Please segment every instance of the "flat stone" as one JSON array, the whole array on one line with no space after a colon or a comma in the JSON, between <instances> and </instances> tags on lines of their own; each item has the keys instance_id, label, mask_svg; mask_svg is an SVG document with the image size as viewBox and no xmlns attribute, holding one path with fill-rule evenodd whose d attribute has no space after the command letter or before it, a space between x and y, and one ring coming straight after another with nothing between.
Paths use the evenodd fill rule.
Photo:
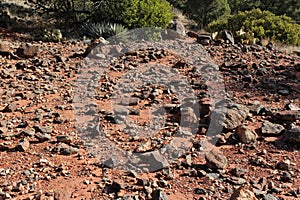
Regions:
<instances>
[{"instance_id":1,"label":"flat stone","mask_svg":"<svg viewBox=\"0 0 300 200\"><path fill-rule=\"evenodd\" d=\"M274 124L268 121L264 121L262 125L261 130L262 134L264 134L266 136L270 136L277 135L283 132L285 129L282 125L278 124Z\"/></svg>"},{"instance_id":2,"label":"flat stone","mask_svg":"<svg viewBox=\"0 0 300 200\"><path fill-rule=\"evenodd\" d=\"M157 150L156 151L148 152L139 154L139 156L141 159L141 163L145 164L149 170L150 171L156 171L165 168L169 166L169 164L166 158Z\"/></svg>"},{"instance_id":3,"label":"flat stone","mask_svg":"<svg viewBox=\"0 0 300 200\"><path fill-rule=\"evenodd\" d=\"M209 153L205 155L206 163L207 167L208 167L214 170L219 169L226 169L228 166L228 161L226 157L226 156L223 155L223 153L216 149L211 150Z\"/></svg>"},{"instance_id":4,"label":"flat stone","mask_svg":"<svg viewBox=\"0 0 300 200\"><path fill-rule=\"evenodd\" d=\"M127 116L130 112L128 109L122 106L123 107L116 107L114 110L115 115L122 115Z\"/></svg>"}]
</instances>

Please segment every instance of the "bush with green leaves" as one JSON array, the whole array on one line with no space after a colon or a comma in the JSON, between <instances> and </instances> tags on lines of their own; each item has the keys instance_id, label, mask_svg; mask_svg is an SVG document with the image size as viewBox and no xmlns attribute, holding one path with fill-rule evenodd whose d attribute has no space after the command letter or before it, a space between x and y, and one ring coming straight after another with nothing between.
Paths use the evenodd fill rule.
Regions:
<instances>
[{"instance_id":1,"label":"bush with green leaves","mask_svg":"<svg viewBox=\"0 0 300 200\"><path fill-rule=\"evenodd\" d=\"M197 22L199 26L199 28L204 28L211 22L218 19L230 14L230 8L228 3L227 0L201 0L203 1L195 0L187 0L186 5L184 9L186 15Z\"/></svg>"},{"instance_id":2,"label":"bush with green leaves","mask_svg":"<svg viewBox=\"0 0 300 200\"><path fill-rule=\"evenodd\" d=\"M244 32L248 33L244 35L245 39L254 39L250 37L262 39L268 39L277 42L294 45L300 45L300 25L293 23L293 20L291 18L284 15L282 16L278 16L268 11L262 11L259 9L254 9L250 11L240 12L235 15L231 15L226 18L214 21L208 25L208 30L212 32L224 30L225 29L230 30L234 33L242 29Z\"/></svg>"},{"instance_id":3,"label":"bush with green leaves","mask_svg":"<svg viewBox=\"0 0 300 200\"><path fill-rule=\"evenodd\" d=\"M298 0L228 0L232 13L232 14L236 14L239 11L248 11L253 9L258 8L262 10L267 10L277 15L286 15L290 17L299 22L300 22L300 1Z\"/></svg>"},{"instance_id":4,"label":"bush with green leaves","mask_svg":"<svg viewBox=\"0 0 300 200\"><path fill-rule=\"evenodd\" d=\"M76 31L77 25L88 23L102 23L107 22L121 24L129 28L146 27L154 26L164 28L168 26L173 17L172 8L171 4L166 0L84 0L86 1L78 0L28 0L38 13L40 13L48 19L54 19L56 24L63 27L73 27Z\"/></svg>"},{"instance_id":5,"label":"bush with green leaves","mask_svg":"<svg viewBox=\"0 0 300 200\"><path fill-rule=\"evenodd\" d=\"M143 27L152 27L150 26L157 27L166 28L174 17L174 15L171 11L172 7L168 1L164 0L126 0L124 6L122 13L123 19L125 24L132 28Z\"/></svg>"}]
</instances>

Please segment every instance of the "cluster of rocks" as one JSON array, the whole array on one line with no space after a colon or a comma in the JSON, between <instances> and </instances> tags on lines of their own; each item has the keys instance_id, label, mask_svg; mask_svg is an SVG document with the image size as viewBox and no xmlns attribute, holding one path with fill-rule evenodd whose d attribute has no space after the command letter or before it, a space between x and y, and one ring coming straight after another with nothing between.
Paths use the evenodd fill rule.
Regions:
<instances>
[{"instance_id":1,"label":"cluster of rocks","mask_svg":"<svg viewBox=\"0 0 300 200\"><path fill-rule=\"evenodd\" d=\"M1 79L0 130L0 148L1 158L0 177L0 199L12 199L21 196L25 199L52 199L83 198L79 193L84 191L85 199L89 196L93 199L164 199L179 199L181 194L183 199L251 199L267 199L300 198L298 149L300 141L299 76L299 58L258 46L240 46L223 43L205 46L208 52L216 62L216 66L210 65L208 58L202 57L202 67L213 71L216 67L223 73L228 94L224 101L213 104L203 74L183 58L161 48L141 50L127 53L114 63L108 67L109 74L92 73L98 78L100 87L94 95L96 103L91 103L78 110L88 116L93 116L94 121L89 124L83 124L76 131L84 131L81 139L75 131L75 120L71 118L74 108L72 94L72 81L80 72L77 66L81 58L72 58L73 52L84 52L85 46L77 41L54 44L58 50L52 50L54 43L17 44L15 50L5 47L0 48L1 62L0 75ZM137 69L143 64L163 62L178 74L187 77L188 84L195 90L197 102L190 98L180 101L173 89L150 84L164 82L164 77L153 77L149 74L135 74L137 78L149 81L149 85L132 89L120 82L122 73ZM96 123L106 130L106 138L123 148L140 154L139 161L133 160L131 164L139 164L141 171L148 167L148 173L126 172L117 169L119 161L109 154L110 158L104 162L99 162L97 152L88 151L94 144L83 143L84 133L93 130L97 134L86 138L99 137L99 128ZM139 133L149 131L143 129L150 121L143 115L150 107L161 104L166 111L166 122L158 134L145 139ZM176 146L168 145L175 137L184 139L194 136L190 147L176 150ZM63 186L58 182L64 179L73 183L70 187L73 193L66 196L58 190ZM121 131L120 125L130 117L141 120L140 126L129 124ZM196 131L179 129L180 124L197 123ZM105 106L96 109L98 104L113 101L121 107L110 108ZM168 163L158 150L168 146L163 150L175 159ZM219 146L204 153L208 141L214 142ZM123 98L114 98L114 91L121 91L126 94ZM47 186L53 184L43 191L39 184ZM160 125L153 124L153 130ZM162 74L169 72L161 69Z\"/></svg>"}]
</instances>

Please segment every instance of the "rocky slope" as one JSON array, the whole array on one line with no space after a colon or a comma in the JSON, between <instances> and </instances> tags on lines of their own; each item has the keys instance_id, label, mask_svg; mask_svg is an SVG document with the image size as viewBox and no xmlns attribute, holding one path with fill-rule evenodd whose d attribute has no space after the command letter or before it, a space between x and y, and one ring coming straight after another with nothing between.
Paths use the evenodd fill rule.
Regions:
<instances>
[{"instance_id":1,"label":"rocky slope","mask_svg":"<svg viewBox=\"0 0 300 200\"><path fill-rule=\"evenodd\" d=\"M232 45L223 43L204 46L203 54L211 56L201 60L206 64L213 61L223 77L226 93L226 102L213 107L208 89L202 79L204 71L199 72L181 57L168 50L147 49L128 53L109 67L109 73L105 76L99 73L92 74L101 77L94 104L78 110L92 115L106 132L105 138L126 150L141 153L137 168L133 168L128 171L117 169L114 165L119 160L108 159L106 163L100 162L96 155L89 149L81 137L88 128L98 131L89 124L81 124L80 128L76 127L74 97L74 82L82 73L79 68L85 58L77 56L85 52L88 44L77 41L68 41L57 43L31 42L21 35L1 33L0 43L0 75L1 79L0 128L0 199L145 199L233 199L298 199L300 195L300 157L299 153L300 141L300 57L296 55L289 55L279 51L275 47L247 46ZM187 78L188 82L195 91L200 107L200 116L195 118L191 109L180 110L181 103L174 92L165 87L153 84L149 84L128 92L130 99L121 99L116 103L129 105L129 109L114 109L110 107L114 90L126 88L126 85L118 85L121 76L129 70L137 69L145 64L164 64ZM192 145L180 153L179 158L167 163L157 155L155 150L162 148L171 141L179 130L177 125L186 121L200 123L193 137ZM139 137L140 130L128 133L120 128L120 123L128 116L142 127L150 123L147 113L150 107L155 105L163 105L167 111L166 124L158 133L150 137ZM219 117L222 133L216 137L206 134L214 112ZM203 140L215 139L217 146L206 154L203 153ZM181 131L182 138L189 138L192 131ZM159 169L153 171L146 166L157 163ZM140 78L147 79L147 74ZM211 91L217 90L217 85Z\"/></svg>"}]
</instances>

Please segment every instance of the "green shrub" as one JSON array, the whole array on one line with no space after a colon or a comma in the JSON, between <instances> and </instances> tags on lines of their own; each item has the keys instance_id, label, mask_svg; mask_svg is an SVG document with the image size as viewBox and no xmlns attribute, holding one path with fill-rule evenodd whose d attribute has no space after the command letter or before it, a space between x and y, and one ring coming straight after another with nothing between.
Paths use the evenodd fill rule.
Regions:
<instances>
[{"instance_id":1,"label":"green shrub","mask_svg":"<svg viewBox=\"0 0 300 200\"><path fill-rule=\"evenodd\" d=\"M189 17L194 20L198 23L199 28L204 28L211 22L227 15L230 14L230 8L228 3L227 0L202 0L201 2L198 0L187 0L187 1L186 5L184 9L184 13Z\"/></svg>"},{"instance_id":2,"label":"green shrub","mask_svg":"<svg viewBox=\"0 0 300 200\"><path fill-rule=\"evenodd\" d=\"M172 12L171 11L172 7L168 1L164 0L126 0L124 4L123 13L122 12L123 19L125 24L132 28L143 27L151 27L151 26L164 28L168 26L174 16Z\"/></svg>"},{"instance_id":3,"label":"green shrub","mask_svg":"<svg viewBox=\"0 0 300 200\"><path fill-rule=\"evenodd\" d=\"M154 26L164 28L168 26L173 17L173 13L171 11L172 7L167 0L94 0L53 0L29 0L29 3L33 6L37 13L39 13L46 19L54 19L55 24L60 27L77 29L78 25L89 23L100 23L107 22L121 24L129 28L146 27Z\"/></svg>"},{"instance_id":4,"label":"green shrub","mask_svg":"<svg viewBox=\"0 0 300 200\"><path fill-rule=\"evenodd\" d=\"M253 9L258 8L262 10L267 10L277 15L286 15L290 17L299 22L300 20L300 1L298 0L228 0L232 13L232 14L236 14L239 11L244 11Z\"/></svg>"},{"instance_id":5,"label":"green shrub","mask_svg":"<svg viewBox=\"0 0 300 200\"><path fill-rule=\"evenodd\" d=\"M253 37L261 39L269 39L278 42L294 45L300 45L300 25L293 23L293 21L290 17L284 16L278 16L268 11L262 11L259 9L254 9L250 11L239 12L235 15L230 15L229 17L219 20L217 20L209 24L208 28L210 32L220 31L226 29L230 30L234 33L242 29L248 34L243 35L241 39L253 39Z\"/></svg>"}]
</instances>

